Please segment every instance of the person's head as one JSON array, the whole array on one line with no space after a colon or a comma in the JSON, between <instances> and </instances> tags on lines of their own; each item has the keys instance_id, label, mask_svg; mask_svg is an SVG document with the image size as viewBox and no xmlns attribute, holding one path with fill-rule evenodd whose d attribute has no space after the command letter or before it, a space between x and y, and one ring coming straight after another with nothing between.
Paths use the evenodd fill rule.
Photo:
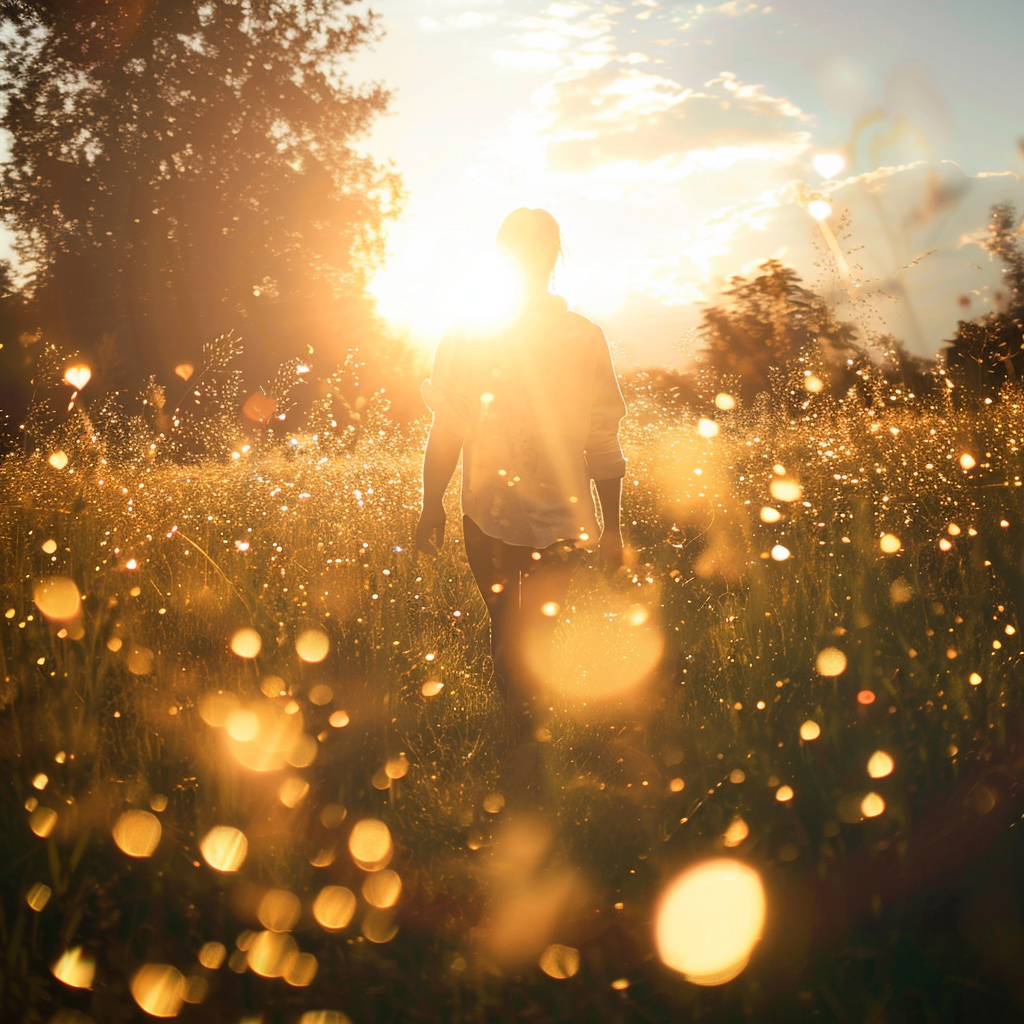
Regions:
<instances>
[{"instance_id":1,"label":"person's head","mask_svg":"<svg viewBox=\"0 0 1024 1024\"><path fill-rule=\"evenodd\" d=\"M522 207L513 211L506 217L497 234L497 245L512 256L523 270L529 287L543 289L547 288L556 263L563 250L560 230L553 216L545 210Z\"/></svg>"}]
</instances>

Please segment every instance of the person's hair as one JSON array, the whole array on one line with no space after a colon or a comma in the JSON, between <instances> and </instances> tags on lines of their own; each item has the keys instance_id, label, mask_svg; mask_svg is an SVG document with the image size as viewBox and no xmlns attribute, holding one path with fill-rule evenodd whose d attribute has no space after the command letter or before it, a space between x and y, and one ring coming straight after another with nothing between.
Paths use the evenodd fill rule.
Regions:
<instances>
[{"instance_id":1,"label":"person's hair","mask_svg":"<svg viewBox=\"0 0 1024 1024\"><path fill-rule=\"evenodd\" d=\"M563 254L563 244L560 229L554 217L545 210L522 207L513 211L506 217L497 234L497 244L511 254L523 267L528 274L543 278L545 282L549 280L559 256Z\"/></svg>"}]
</instances>

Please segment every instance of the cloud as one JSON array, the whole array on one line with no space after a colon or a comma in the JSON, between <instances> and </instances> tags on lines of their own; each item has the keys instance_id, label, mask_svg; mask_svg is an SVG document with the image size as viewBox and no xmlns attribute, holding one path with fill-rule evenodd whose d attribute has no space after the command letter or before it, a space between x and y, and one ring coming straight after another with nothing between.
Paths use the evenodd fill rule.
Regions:
<instances>
[{"instance_id":1,"label":"cloud","mask_svg":"<svg viewBox=\"0 0 1024 1024\"><path fill-rule=\"evenodd\" d=\"M698 90L686 89L672 79L612 60L599 67L558 78L535 95L535 104L549 116L546 137L551 170L586 173L608 163L627 161L643 164L670 158L684 159L688 154L726 149L749 150L752 157L769 159L777 146L780 159L790 159L808 146L810 117L789 100L767 94L760 86L743 84L732 74L724 73Z\"/></svg>"}]
</instances>

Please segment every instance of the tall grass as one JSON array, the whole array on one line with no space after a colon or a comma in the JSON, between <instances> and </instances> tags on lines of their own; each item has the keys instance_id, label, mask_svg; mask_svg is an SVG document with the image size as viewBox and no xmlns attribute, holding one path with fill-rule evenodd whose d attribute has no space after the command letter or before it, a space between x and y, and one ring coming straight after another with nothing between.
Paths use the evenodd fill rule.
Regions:
<instances>
[{"instance_id":1,"label":"tall grass","mask_svg":"<svg viewBox=\"0 0 1024 1024\"><path fill-rule=\"evenodd\" d=\"M1024 546L1019 392L976 411L871 381L843 400L805 391L802 370L748 409L719 410L726 383L705 379L699 407L669 408L665 396L635 387L626 432L625 528L630 565L611 581L590 564L579 571L560 621L554 713L542 750L548 817L533 824L538 854L521 856L501 805L510 747L490 681L485 616L459 545L457 494L450 494L448 544L435 562L412 552L425 424L399 428L374 404L343 424L320 404L290 440L246 433L227 416L194 458L184 438L173 455L154 420L73 413L3 463L0 737L5 774L0 860L6 867L0 921L4 968L0 1001L12 1019L45 1019L62 1007L89 1013L98 1024L139 1016L128 982L144 963L172 964L191 980L182 1020L294 1020L307 1010L342 1010L353 1020L667 1019L678 1012L708 1019L863 1019L887 1006L950 1020L982 992L1012 1004L1013 986L983 940L925 941L920 907L984 862L1006 906L1020 896L998 869L1017 802L1020 638ZM727 847L728 853L756 865L769 889L769 922L750 968L723 989L699 990L657 963L650 931L659 893L681 867ZM345 846L352 824L368 816L388 823L403 891L395 911L374 910L361 895L354 921L338 934L319 928L310 906L324 884L360 891L365 878ZM292 891L302 903L294 940L319 963L311 984L258 976L241 950L259 929L256 906L269 888ZM231 707L297 724L304 739L266 771L252 771L222 722ZM73 578L84 598L80 624L49 621L33 601L33 584L52 576ZM120 814L152 807L163 833L151 857L129 858L111 836ZM237 874L212 871L198 848L203 835L221 823L244 831L250 851ZM75 946L97 966L90 990L55 981L50 966ZM579 974L555 981L536 966L541 948L553 941L580 950ZM508 918L554 908L515 957L502 944ZM295 641L308 628L330 639L325 661L302 661ZM230 638L244 626L257 630L263 646L255 659L234 655ZM236 954L216 971L199 965L200 947L215 940ZM974 956L983 978L931 991L929 978L966 971ZM501 916L513 874L535 901ZM895 761L891 776L871 779L866 763L880 749ZM38 807L58 816L47 838L29 828ZM38 882L53 892L38 912L25 899ZM868 818L861 801L875 792L885 811ZM58 448L69 456L61 470L47 461Z\"/></svg>"}]
</instances>

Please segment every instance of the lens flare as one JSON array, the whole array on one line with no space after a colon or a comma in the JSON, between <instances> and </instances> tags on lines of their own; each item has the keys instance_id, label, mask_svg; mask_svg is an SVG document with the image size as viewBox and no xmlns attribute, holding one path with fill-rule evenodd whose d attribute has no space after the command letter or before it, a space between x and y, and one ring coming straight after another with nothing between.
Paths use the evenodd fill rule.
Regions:
<instances>
[{"instance_id":1,"label":"lens flare","mask_svg":"<svg viewBox=\"0 0 1024 1024\"><path fill-rule=\"evenodd\" d=\"M759 875L754 869L738 861L722 858L704 862L685 871L670 884L663 895L657 912L655 930L656 945L662 961L696 984L707 985L723 984L739 975L745 967L762 930L766 911L765 895Z\"/></svg>"}]
</instances>

